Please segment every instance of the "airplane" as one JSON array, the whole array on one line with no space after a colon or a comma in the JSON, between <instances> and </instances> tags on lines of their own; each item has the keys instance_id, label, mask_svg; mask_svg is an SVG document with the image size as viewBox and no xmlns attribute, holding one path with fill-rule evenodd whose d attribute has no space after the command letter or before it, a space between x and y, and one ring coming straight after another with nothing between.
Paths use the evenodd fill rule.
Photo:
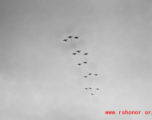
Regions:
<instances>
[{"instance_id":1,"label":"airplane","mask_svg":"<svg viewBox=\"0 0 152 120\"><path fill-rule=\"evenodd\" d=\"M80 50L76 51L76 52L80 53Z\"/></svg>"},{"instance_id":2,"label":"airplane","mask_svg":"<svg viewBox=\"0 0 152 120\"><path fill-rule=\"evenodd\" d=\"M93 88L88 88L91 89Z\"/></svg>"},{"instance_id":3,"label":"airplane","mask_svg":"<svg viewBox=\"0 0 152 120\"><path fill-rule=\"evenodd\" d=\"M76 55L76 53L73 53L73 55Z\"/></svg>"},{"instance_id":4,"label":"airplane","mask_svg":"<svg viewBox=\"0 0 152 120\"><path fill-rule=\"evenodd\" d=\"M96 89L99 90L99 88Z\"/></svg>"},{"instance_id":5,"label":"airplane","mask_svg":"<svg viewBox=\"0 0 152 120\"><path fill-rule=\"evenodd\" d=\"M89 73L90 76L92 73Z\"/></svg>"},{"instance_id":6,"label":"airplane","mask_svg":"<svg viewBox=\"0 0 152 120\"><path fill-rule=\"evenodd\" d=\"M87 55L89 53L84 53L84 55Z\"/></svg>"},{"instance_id":7,"label":"airplane","mask_svg":"<svg viewBox=\"0 0 152 120\"><path fill-rule=\"evenodd\" d=\"M97 74L94 75L97 76Z\"/></svg>"},{"instance_id":8,"label":"airplane","mask_svg":"<svg viewBox=\"0 0 152 120\"><path fill-rule=\"evenodd\" d=\"M82 62L86 64L88 62Z\"/></svg>"},{"instance_id":9,"label":"airplane","mask_svg":"<svg viewBox=\"0 0 152 120\"><path fill-rule=\"evenodd\" d=\"M67 42L69 40L65 39L63 41Z\"/></svg>"},{"instance_id":10,"label":"airplane","mask_svg":"<svg viewBox=\"0 0 152 120\"><path fill-rule=\"evenodd\" d=\"M89 88L84 88L87 90Z\"/></svg>"},{"instance_id":11,"label":"airplane","mask_svg":"<svg viewBox=\"0 0 152 120\"><path fill-rule=\"evenodd\" d=\"M72 38L72 36L70 36L67 38Z\"/></svg>"},{"instance_id":12,"label":"airplane","mask_svg":"<svg viewBox=\"0 0 152 120\"><path fill-rule=\"evenodd\" d=\"M88 76L83 76L86 78Z\"/></svg>"},{"instance_id":13,"label":"airplane","mask_svg":"<svg viewBox=\"0 0 152 120\"><path fill-rule=\"evenodd\" d=\"M92 92L91 95L94 95Z\"/></svg>"},{"instance_id":14,"label":"airplane","mask_svg":"<svg viewBox=\"0 0 152 120\"><path fill-rule=\"evenodd\" d=\"M80 37L75 37L77 39Z\"/></svg>"},{"instance_id":15,"label":"airplane","mask_svg":"<svg viewBox=\"0 0 152 120\"><path fill-rule=\"evenodd\" d=\"M80 63L77 65L82 65Z\"/></svg>"}]
</instances>

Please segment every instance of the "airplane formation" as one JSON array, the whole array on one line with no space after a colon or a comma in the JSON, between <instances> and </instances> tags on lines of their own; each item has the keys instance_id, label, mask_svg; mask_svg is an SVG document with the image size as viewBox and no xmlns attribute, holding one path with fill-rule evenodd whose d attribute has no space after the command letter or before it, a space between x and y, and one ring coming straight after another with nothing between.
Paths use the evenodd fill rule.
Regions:
<instances>
[{"instance_id":1,"label":"airplane formation","mask_svg":"<svg viewBox=\"0 0 152 120\"><path fill-rule=\"evenodd\" d=\"M67 38L69 39L65 39L62 41L67 42L69 41L67 40L74 38L75 39L79 39L79 37L77 36L73 37L75 36L68 36ZM80 50L78 50L74 52L73 51L72 55L78 55L76 54L83 52ZM90 88L90 90L94 88L88 87L88 88L84 88L84 89L89 90ZM85 55L85 56L89 54L90 53L85 52L85 53L82 54ZM83 64L81 63L76 64L79 66L80 66ZM88 73L89 76L93 75L93 73ZM86 64L89 63L85 61L82 63ZM85 74L84 78L88 78L87 74L86 76ZM99 74L94 74L94 76L97 76ZM99 90L99 88L96 88L96 90ZM93 95L95 94L91 93L89 94Z\"/></svg>"}]
</instances>

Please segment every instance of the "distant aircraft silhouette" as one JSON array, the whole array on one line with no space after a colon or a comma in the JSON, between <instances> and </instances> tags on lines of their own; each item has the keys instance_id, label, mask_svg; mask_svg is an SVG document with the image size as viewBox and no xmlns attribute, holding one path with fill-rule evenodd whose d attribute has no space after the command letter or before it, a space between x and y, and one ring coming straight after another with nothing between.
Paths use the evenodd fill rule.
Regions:
<instances>
[{"instance_id":1,"label":"distant aircraft silhouette","mask_svg":"<svg viewBox=\"0 0 152 120\"><path fill-rule=\"evenodd\" d=\"M65 39L63 41L67 42L69 40Z\"/></svg>"},{"instance_id":2,"label":"distant aircraft silhouette","mask_svg":"<svg viewBox=\"0 0 152 120\"><path fill-rule=\"evenodd\" d=\"M89 73L90 76L92 73Z\"/></svg>"},{"instance_id":3,"label":"distant aircraft silhouette","mask_svg":"<svg viewBox=\"0 0 152 120\"><path fill-rule=\"evenodd\" d=\"M97 76L97 74L94 75Z\"/></svg>"},{"instance_id":4,"label":"distant aircraft silhouette","mask_svg":"<svg viewBox=\"0 0 152 120\"><path fill-rule=\"evenodd\" d=\"M68 36L68 38L72 38L72 36Z\"/></svg>"},{"instance_id":5,"label":"distant aircraft silhouette","mask_svg":"<svg viewBox=\"0 0 152 120\"><path fill-rule=\"evenodd\" d=\"M99 90L99 88L96 89Z\"/></svg>"},{"instance_id":6,"label":"distant aircraft silhouette","mask_svg":"<svg viewBox=\"0 0 152 120\"><path fill-rule=\"evenodd\" d=\"M91 87L88 89L93 89Z\"/></svg>"},{"instance_id":7,"label":"distant aircraft silhouette","mask_svg":"<svg viewBox=\"0 0 152 120\"><path fill-rule=\"evenodd\" d=\"M84 53L84 55L87 55L89 53Z\"/></svg>"},{"instance_id":8,"label":"distant aircraft silhouette","mask_svg":"<svg viewBox=\"0 0 152 120\"><path fill-rule=\"evenodd\" d=\"M86 64L88 62L82 62Z\"/></svg>"},{"instance_id":9,"label":"distant aircraft silhouette","mask_svg":"<svg viewBox=\"0 0 152 120\"><path fill-rule=\"evenodd\" d=\"M82 65L80 63L77 65Z\"/></svg>"},{"instance_id":10,"label":"distant aircraft silhouette","mask_svg":"<svg viewBox=\"0 0 152 120\"><path fill-rule=\"evenodd\" d=\"M76 51L76 52L80 53L80 50Z\"/></svg>"},{"instance_id":11,"label":"distant aircraft silhouette","mask_svg":"<svg viewBox=\"0 0 152 120\"><path fill-rule=\"evenodd\" d=\"M77 39L80 37L75 37Z\"/></svg>"},{"instance_id":12,"label":"distant aircraft silhouette","mask_svg":"<svg viewBox=\"0 0 152 120\"><path fill-rule=\"evenodd\" d=\"M73 53L73 55L76 55L76 53Z\"/></svg>"},{"instance_id":13,"label":"distant aircraft silhouette","mask_svg":"<svg viewBox=\"0 0 152 120\"><path fill-rule=\"evenodd\" d=\"M86 78L88 76L83 76Z\"/></svg>"},{"instance_id":14,"label":"distant aircraft silhouette","mask_svg":"<svg viewBox=\"0 0 152 120\"><path fill-rule=\"evenodd\" d=\"M87 90L89 88L84 88Z\"/></svg>"},{"instance_id":15,"label":"distant aircraft silhouette","mask_svg":"<svg viewBox=\"0 0 152 120\"><path fill-rule=\"evenodd\" d=\"M92 92L91 95L94 95Z\"/></svg>"}]
</instances>

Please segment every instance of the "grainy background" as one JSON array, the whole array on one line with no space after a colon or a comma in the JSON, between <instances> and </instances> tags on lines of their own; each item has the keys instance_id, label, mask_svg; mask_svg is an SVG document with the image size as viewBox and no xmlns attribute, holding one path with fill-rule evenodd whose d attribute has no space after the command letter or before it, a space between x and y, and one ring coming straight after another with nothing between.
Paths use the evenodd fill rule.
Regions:
<instances>
[{"instance_id":1,"label":"grainy background","mask_svg":"<svg viewBox=\"0 0 152 120\"><path fill-rule=\"evenodd\" d=\"M152 97L151 93L152 87L152 53L151 55L152 47L152 0L1 0L0 3L0 119L3 120L123 120L152 120L152 115L105 115L104 111L109 110L137 110L142 112L152 110ZM85 58L82 54L75 56L70 55L77 49L90 53ZM98 73L98 77L92 77L85 79L82 77L90 71L94 73ZM99 91L92 90L93 96L83 88L89 86L93 88L100 87ZM70 35L81 37L77 40L72 39L66 43L62 41ZM86 59L89 63L85 66L78 67L76 64Z\"/></svg>"}]
</instances>

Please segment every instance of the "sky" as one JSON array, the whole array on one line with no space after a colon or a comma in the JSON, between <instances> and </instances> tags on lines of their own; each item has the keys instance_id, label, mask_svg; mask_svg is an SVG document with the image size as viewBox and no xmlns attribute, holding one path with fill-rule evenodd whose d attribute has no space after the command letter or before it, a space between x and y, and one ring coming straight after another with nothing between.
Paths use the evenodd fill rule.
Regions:
<instances>
[{"instance_id":1,"label":"sky","mask_svg":"<svg viewBox=\"0 0 152 120\"><path fill-rule=\"evenodd\" d=\"M152 0L1 0L0 3L0 119L3 120L123 120L151 120L152 115L145 115L145 111L152 111L152 98L151 94L152 78L152 57L151 53L152 49L151 33L152 27ZM134 111L141 111L144 115L119 115L117 111L125 111L123 110ZM117 115L107 115L104 111L116 111ZM82 50L77 54L76 50ZM88 52L88 56L83 54ZM87 74L92 72L92 76ZM76 35L80 38L75 39ZM82 63L86 60L87 64ZM71 40L68 36L72 36ZM73 55L74 51L77 55ZM67 42L62 40L67 39ZM76 65L81 62L81 65ZM94 74L98 74L96 77Z\"/></svg>"}]
</instances>

